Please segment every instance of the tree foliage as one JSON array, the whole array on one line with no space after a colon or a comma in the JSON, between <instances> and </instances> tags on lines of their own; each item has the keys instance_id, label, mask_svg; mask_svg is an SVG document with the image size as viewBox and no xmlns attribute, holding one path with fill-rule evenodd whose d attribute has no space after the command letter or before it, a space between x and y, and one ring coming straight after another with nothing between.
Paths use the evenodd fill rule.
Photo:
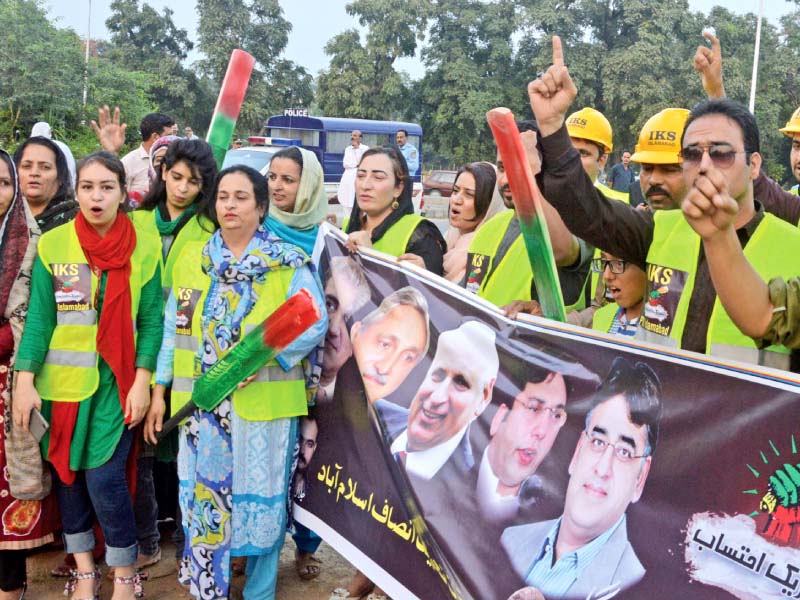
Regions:
<instances>
[{"instance_id":1,"label":"tree foliage","mask_svg":"<svg viewBox=\"0 0 800 600\"><path fill-rule=\"evenodd\" d=\"M285 18L278 0L198 0L197 4L200 17L198 30L199 46L205 57L199 64L201 70L214 83L214 88L218 90L225 74L231 53L235 48L241 48L254 56L256 62L239 119L239 128L254 131L260 129L266 117L283 108L287 100L297 105L306 106L311 104L313 96L310 76L304 68L289 60L280 58L287 44L291 25Z\"/></svg>"},{"instance_id":2,"label":"tree foliage","mask_svg":"<svg viewBox=\"0 0 800 600\"><path fill-rule=\"evenodd\" d=\"M707 15L689 10L688 0L410 0L350 0L346 7L354 25L334 35L325 46L331 64L314 80L305 68L284 55L291 28L277 0L197 0L199 62L186 64L194 46L187 32L175 25L172 9L155 10L144 0L113 0L107 24L110 40L92 40L93 56L88 65L88 105L84 111L82 97L85 70L81 38L49 19L43 0L4 0L0 5L0 143L12 144L17 130L24 136L36 120L48 120L59 135L78 144L77 155L96 147L85 123L99 104L119 104L131 130L130 143L135 143L135 125L145 113L160 109L201 132L208 122L233 48L243 48L255 57L256 65L238 123L241 133L259 131L266 117L288 106L315 106L329 116L412 120L423 124L427 159L437 156L450 164L494 157L494 146L484 113L495 106L508 106L521 118L529 117L526 84L551 63L551 35L562 36L568 66L579 90L573 109L591 105L606 114L614 127L615 157L625 148L633 149L641 126L653 114L670 105L690 108L704 97L700 82L691 64L704 25L714 25L723 47L725 84L729 97L748 102L756 26L754 14L740 15L718 5ZM788 140L777 131L800 103L800 0L797 9L778 24L763 23L755 114L759 122L766 168L775 178L787 178ZM421 55L426 73L416 81L398 69L398 60Z\"/></svg>"},{"instance_id":3,"label":"tree foliage","mask_svg":"<svg viewBox=\"0 0 800 600\"><path fill-rule=\"evenodd\" d=\"M385 0L356 0L347 5L348 14L357 17L361 26L367 29L365 44L358 30L349 29L332 38L325 47L325 51L331 58L330 68L319 74L317 101L325 115L355 118L382 119L393 119L406 112L410 91L402 75L395 70L395 62L400 58L414 56L419 42L423 37L431 7L430 2L423 0L411 0L401 3Z\"/></svg>"}]
</instances>

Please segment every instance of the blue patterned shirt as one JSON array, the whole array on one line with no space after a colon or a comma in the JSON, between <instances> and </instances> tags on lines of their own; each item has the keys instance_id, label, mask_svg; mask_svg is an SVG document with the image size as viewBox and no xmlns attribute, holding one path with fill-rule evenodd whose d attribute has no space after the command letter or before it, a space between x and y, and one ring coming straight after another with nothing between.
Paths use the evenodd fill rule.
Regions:
<instances>
[{"instance_id":1,"label":"blue patterned shirt","mask_svg":"<svg viewBox=\"0 0 800 600\"><path fill-rule=\"evenodd\" d=\"M525 579L527 584L540 590L546 598L556 598L561 597L565 594L591 562L601 553L606 543L620 525L626 519L624 513L617 522L604 533L587 544L578 549L563 556L554 564L554 556L557 537L561 522L561 517L555 522L545 538L541 548Z\"/></svg>"}]
</instances>

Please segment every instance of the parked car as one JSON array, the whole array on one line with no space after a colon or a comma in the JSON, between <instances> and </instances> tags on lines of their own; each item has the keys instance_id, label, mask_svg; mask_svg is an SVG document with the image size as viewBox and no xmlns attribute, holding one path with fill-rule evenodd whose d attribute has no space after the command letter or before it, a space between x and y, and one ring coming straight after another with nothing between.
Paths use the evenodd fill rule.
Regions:
<instances>
[{"instance_id":1,"label":"parked car","mask_svg":"<svg viewBox=\"0 0 800 600\"><path fill-rule=\"evenodd\" d=\"M436 219L446 219L448 214L449 204L449 199L452 193L452 189L456 176L457 171L441 170L434 170L423 180L423 196L421 204L422 209L421 214L429 218Z\"/></svg>"},{"instance_id":2,"label":"parked car","mask_svg":"<svg viewBox=\"0 0 800 600\"><path fill-rule=\"evenodd\" d=\"M456 171L442 170L434 170L423 180L423 192L426 198L438 195L444 197L450 197L456 177Z\"/></svg>"}]
</instances>

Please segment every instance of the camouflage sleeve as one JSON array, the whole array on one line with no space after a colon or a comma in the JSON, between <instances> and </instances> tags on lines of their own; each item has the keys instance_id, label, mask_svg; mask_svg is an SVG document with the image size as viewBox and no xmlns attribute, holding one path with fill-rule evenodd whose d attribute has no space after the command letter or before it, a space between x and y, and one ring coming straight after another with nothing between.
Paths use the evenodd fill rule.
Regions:
<instances>
[{"instance_id":1,"label":"camouflage sleeve","mask_svg":"<svg viewBox=\"0 0 800 600\"><path fill-rule=\"evenodd\" d=\"M773 307L772 319L766 332L762 338L755 340L759 348L774 344L782 345L795 349L800 348L800 278L795 277L785 281L781 278L775 278L769 281L769 291L770 301Z\"/></svg>"}]
</instances>

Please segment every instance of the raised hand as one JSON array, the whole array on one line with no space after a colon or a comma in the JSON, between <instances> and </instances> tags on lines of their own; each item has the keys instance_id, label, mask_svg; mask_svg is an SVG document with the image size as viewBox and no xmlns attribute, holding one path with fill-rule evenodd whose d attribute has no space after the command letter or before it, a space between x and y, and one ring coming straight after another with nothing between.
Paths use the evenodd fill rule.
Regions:
<instances>
[{"instance_id":1,"label":"raised hand","mask_svg":"<svg viewBox=\"0 0 800 600\"><path fill-rule=\"evenodd\" d=\"M739 209L738 204L729 194L724 175L712 165L705 173L698 176L682 203L682 210L687 221L690 225L705 241L731 229Z\"/></svg>"},{"instance_id":2,"label":"raised hand","mask_svg":"<svg viewBox=\"0 0 800 600\"><path fill-rule=\"evenodd\" d=\"M563 124L566 113L577 94L577 90L564 63L563 52L560 37L554 35L552 40L553 54L553 63L543 75L528 84L528 91L531 107L536 117L542 136L547 136L557 131Z\"/></svg>"},{"instance_id":3,"label":"raised hand","mask_svg":"<svg viewBox=\"0 0 800 600\"><path fill-rule=\"evenodd\" d=\"M710 48L704 45L698 47L693 59L693 65L695 69L700 75L703 88L709 98L713 99L725 97L725 93L722 74L722 64L721 45L719 39L709 31L704 31L703 35L711 44Z\"/></svg>"},{"instance_id":4,"label":"raised hand","mask_svg":"<svg viewBox=\"0 0 800 600\"><path fill-rule=\"evenodd\" d=\"M125 142L125 135L127 124L124 123L120 124L120 112L119 107L115 107L112 118L108 105L105 105L98 109L98 121L92 120L91 125L103 149L117 155Z\"/></svg>"}]
</instances>

